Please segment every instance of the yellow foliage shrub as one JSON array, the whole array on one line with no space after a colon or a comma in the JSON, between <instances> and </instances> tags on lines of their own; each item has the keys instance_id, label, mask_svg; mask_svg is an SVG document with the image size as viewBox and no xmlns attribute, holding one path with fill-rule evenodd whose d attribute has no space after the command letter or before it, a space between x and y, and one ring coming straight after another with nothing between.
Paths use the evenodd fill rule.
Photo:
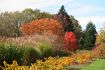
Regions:
<instances>
[{"instance_id":1,"label":"yellow foliage shrub","mask_svg":"<svg viewBox=\"0 0 105 70\"><path fill-rule=\"evenodd\" d=\"M2 69L5 70L62 70L63 69L64 70L64 66L68 66L74 64L74 63L81 64L85 63L89 60L91 59L91 54L89 53L84 53L80 54L76 54L72 56L68 57L63 57L57 58L59 57L53 57L45 58L42 60L38 60L33 64L30 66L19 66L16 61L13 61L13 63L11 65L6 63L7 62L4 62L4 66L6 66Z\"/></svg>"},{"instance_id":2,"label":"yellow foliage shrub","mask_svg":"<svg viewBox=\"0 0 105 70\"><path fill-rule=\"evenodd\" d=\"M81 64L82 64L86 63L92 59L92 58L90 53L83 53L81 54L76 54L76 56L74 58L76 63Z\"/></svg>"}]
</instances>

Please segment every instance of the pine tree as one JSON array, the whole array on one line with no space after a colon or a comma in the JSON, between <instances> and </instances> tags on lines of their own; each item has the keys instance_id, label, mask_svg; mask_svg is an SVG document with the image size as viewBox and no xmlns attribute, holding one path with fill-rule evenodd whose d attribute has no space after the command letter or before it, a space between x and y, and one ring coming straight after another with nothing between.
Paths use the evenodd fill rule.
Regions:
<instances>
[{"instance_id":1,"label":"pine tree","mask_svg":"<svg viewBox=\"0 0 105 70\"><path fill-rule=\"evenodd\" d=\"M63 27L65 32L73 32L74 30L72 22L70 18L70 17L66 11L64 7L64 5L62 5L57 15L55 15L55 20L56 18L59 22L60 20L60 24L61 23Z\"/></svg>"},{"instance_id":2,"label":"pine tree","mask_svg":"<svg viewBox=\"0 0 105 70\"><path fill-rule=\"evenodd\" d=\"M83 37L84 40L82 41L84 41L83 48L88 50L93 49L91 48L95 46L96 38L96 34L97 34L95 26L93 23L93 22L90 21L87 25L86 27L84 39Z\"/></svg>"},{"instance_id":3,"label":"pine tree","mask_svg":"<svg viewBox=\"0 0 105 70\"><path fill-rule=\"evenodd\" d=\"M79 44L79 42L81 38L82 34L82 30L81 25L80 25L78 20L73 17L75 16L70 15L70 18L72 22L74 30L74 34L75 33L78 44Z\"/></svg>"}]
</instances>

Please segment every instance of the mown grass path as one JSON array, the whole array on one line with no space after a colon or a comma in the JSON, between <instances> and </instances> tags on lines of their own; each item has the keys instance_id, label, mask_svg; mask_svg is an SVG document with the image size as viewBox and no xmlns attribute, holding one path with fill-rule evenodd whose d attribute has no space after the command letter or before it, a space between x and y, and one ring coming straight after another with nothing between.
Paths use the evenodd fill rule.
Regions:
<instances>
[{"instance_id":1,"label":"mown grass path","mask_svg":"<svg viewBox=\"0 0 105 70\"><path fill-rule=\"evenodd\" d=\"M91 64L90 65L86 65L88 66L82 68L81 70L105 70L105 59L99 59L95 61Z\"/></svg>"}]
</instances>

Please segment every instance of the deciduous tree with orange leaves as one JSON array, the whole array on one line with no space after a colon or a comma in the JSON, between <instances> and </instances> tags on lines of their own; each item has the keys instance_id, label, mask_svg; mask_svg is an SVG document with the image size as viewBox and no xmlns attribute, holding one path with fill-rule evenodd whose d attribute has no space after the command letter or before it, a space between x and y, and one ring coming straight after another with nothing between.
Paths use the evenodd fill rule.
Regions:
<instances>
[{"instance_id":1,"label":"deciduous tree with orange leaves","mask_svg":"<svg viewBox=\"0 0 105 70\"><path fill-rule=\"evenodd\" d=\"M20 30L23 36L24 35L31 35L36 33L43 34L45 33L50 34L56 34L60 35L63 34L63 30L62 26L57 20L46 18L43 19L35 20L29 23L23 24L20 26Z\"/></svg>"}]
</instances>

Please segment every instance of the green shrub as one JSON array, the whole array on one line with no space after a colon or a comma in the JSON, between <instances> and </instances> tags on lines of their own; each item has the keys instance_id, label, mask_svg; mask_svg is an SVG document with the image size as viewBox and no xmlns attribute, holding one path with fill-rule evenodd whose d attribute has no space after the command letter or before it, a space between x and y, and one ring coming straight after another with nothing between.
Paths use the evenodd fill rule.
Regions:
<instances>
[{"instance_id":1,"label":"green shrub","mask_svg":"<svg viewBox=\"0 0 105 70\"><path fill-rule=\"evenodd\" d=\"M57 51L55 50L54 52L53 46L45 42L38 42L36 46L34 47L25 46L23 45L24 46L20 45L22 46L15 44L11 43L7 42L9 43L4 42L0 42L0 65L4 66L3 65L3 61L5 61L10 64L12 63L12 61L16 60L19 65L31 65L31 63L34 63L37 59L41 59L51 56L55 56L59 55L60 56L64 56L68 55L68 53L61 51Z\"/></svg>"},{"instance_id":2,"label":"green shrub","mask_svg":"<svg viewBox=\"0 0 105 70\"><path fill-rule=\"evenodd\" d=\"M16 47L18 46L10 44L2 43L4 44L0 44L0 62L1 64L4 60L9 63L12 63L13 60L17 60L20 65L22 61L21 59L23 58L24 49L21 48L23 47L19 48L21 46Z\"/></svg>"},{"instance_id":3,"label":"green shrub","mask_svg":"<svg viewBox=\"0 0 105 70\"><path fill-rule=\"evenodd\" d=\"M41 54L40 50L39 50L36 48L29 47L21 46L15 44L5 43L0 43L0 64L3 65L3 61L5 61L10 64L11 64L13 60L16 60L17 61L19 65L29 65L34 62L37 60L35 59L41 58L42 54Z\"/></svg>"},{"instance_id":4,"label":"green shrub","mask_svg":"<svg viewBox=\"0 0 105 70\"><path fill-rule=\"evenodd\" d=\"M57 56L61 57L70 55L71 54L65 51L59 50L55 50L55 56Z\"/></svg>"},{"instance_id":5,"label":"green shrub","mask_svg":"<svg viewBox=\"0 0 105 70\"><path fill-rule=\"evenodd\" d=\"M32 62L33 64L36 60L37 59L41 58L42 54L40 50L39 49L35 47L36 48L31 47L27 47L27 49L26 47L24 51L23 64L26 65L31 65Z\"/></svg>"},{"instance_id":6,"label":"green shrub","mask_svg":"<svg viewBox=\"0 0 105 70\"><path fill-rule=\"evenodd\" d=\"M54 55L53 48L53 46L45 42L39 42L38 41L37 46L40 50L42 54L42 58L52 56Z\"/></svg>"}]
</instances>

